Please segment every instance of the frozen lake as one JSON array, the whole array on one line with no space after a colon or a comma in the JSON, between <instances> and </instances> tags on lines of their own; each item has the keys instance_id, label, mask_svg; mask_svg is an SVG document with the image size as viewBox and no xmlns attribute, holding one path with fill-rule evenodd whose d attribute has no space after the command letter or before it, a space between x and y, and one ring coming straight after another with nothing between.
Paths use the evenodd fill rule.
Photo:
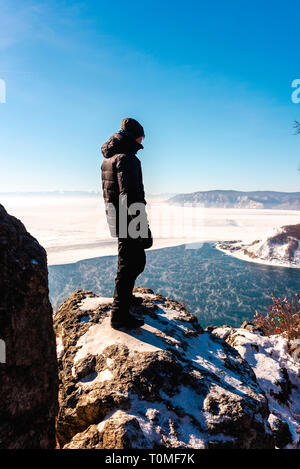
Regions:
<instances>
[{"instance_id":1,"label":"frozen lake","mask_svg":"<svg viewBox=\"0 0 300 469\"><path fill-rule=\"evenodd\" d=\"M27 229L45 248L47 252L49 265L67 264L86 259L116 254L116 241L110 237L106 222L103 201L101 197L70 197L61 195L56 197L34 196L2 196L0 202L9 213L21 219ZM168 205L157 199L149 199L147 209L151 227L154 237L154 244L152 249L181 245L186 243L205 242L210 242L222 240L236 240L251 241L258 238L275 227L290 224L300 223L300 211L286 210L228 209L221 209L194 207L176 207Z\"/></svg>"},{"instance_id":2,"label":"frozen lake","mask_svg":"<svg viewBox=\"0 0 300 469\"><path fill-rule=\"evenodd\" d=\"M227 255L215 248L213 243L204 243L200 249L189 250L182 246L153 250L147 253L147 262L145 270L136 282L137 286L151 288L156 292L185 303L189 311L196 315L202 326L227 324L238 328L244 320L251 320L256 310L264 314L271 302L271 293L281 297L287 296L291 299L299 292L300 278L300 270L246 262ZM109 297L113 296L114 282L117 265L117 256L107 256L81 261L73 264L49 266L49 274L50 296L54 309L60 304L76 289L84 289L91 290L100 296Z\"/></svg>"},{"instance_id":3,"label":"frozen lake","mask_svg":"<svg viewBox=\"0 0 300 469\"><path fill-rule=\"evenodd\" d=\"M213 242L221 240L234 240L253 241L278 226L299 223L300 211L257 210L253 209L206 209L189 207L184 211L179 207L173 207L154 199L149 201L148 210L151 226L155 239L153 249L147 252L147 265L145 271L138 279L137 285L151 288L164 295L186 302L188 309L198 317L202 325L214 324L221 325L225 323L237 326L245 319L251 319L255 310L265 312L270 300L270 293L292 296L298 292L300 270L256 264L233 258L215 249ZM8 212L21 219L30 233L35 236L46 249L48 255L50 296L54 309L76 289L92 289L94 293L106 296L112 296L116 269L116 241L111 238L108 231L102 198L97 197L10 197L0 199Z\"/></svg>"}]
</instances>

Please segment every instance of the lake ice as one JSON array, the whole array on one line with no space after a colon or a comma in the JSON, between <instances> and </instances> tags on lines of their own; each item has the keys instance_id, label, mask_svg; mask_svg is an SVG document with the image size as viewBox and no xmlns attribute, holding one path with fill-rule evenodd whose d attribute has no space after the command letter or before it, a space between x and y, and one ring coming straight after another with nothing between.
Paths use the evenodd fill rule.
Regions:
<instances>
[{"instance_id":1,"label":"lake ice","mask_svg":"<svg viewBox=\"0 0 300 469\"><path fill-rule=\"evenodd\" d=\"M74 197L62 196L58 197L10 196L2 196L0 201L9 213L22 220L28 230L45 248L47 252L49 265L73 263L85 259L116 254L116 241L110 237L106 221L103 201L102 197ZM198 242L210 242L224 240L241 240L248 242L263 236L275 227L290 224L300 223L300 211L285 210L229 209L188 207L184 208L167 205L154 199L149 199L147 209L151 227L154 237L154 244L152 249Z\"/></svg>"}]
</instances>

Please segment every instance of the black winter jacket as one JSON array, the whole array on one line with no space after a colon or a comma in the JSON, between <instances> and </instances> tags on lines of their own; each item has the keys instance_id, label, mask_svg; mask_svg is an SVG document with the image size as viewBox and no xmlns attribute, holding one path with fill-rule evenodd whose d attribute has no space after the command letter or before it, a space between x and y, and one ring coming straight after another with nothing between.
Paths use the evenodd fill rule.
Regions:
<instances>
[{"instance_id":1,"label":"black winter jacket","mask_svg":"<svg viewBox=\"0 0 300 469\"><path fill-rule=\"evenodd\" d=\"M121 131L112 135L107 142L102 145L101 150L104 157L104 160L101 166L103 194L106 210L107 219L112 236L118 236L119 196L127 196L127 206L129 207L132 203L139 202L146 205L141 166L140 160L136 156L137 151L144 148L134 138L123 131ZM116 212L116 217L107 209L109 203L114 205Z\"/></svg>"}]
</instances>

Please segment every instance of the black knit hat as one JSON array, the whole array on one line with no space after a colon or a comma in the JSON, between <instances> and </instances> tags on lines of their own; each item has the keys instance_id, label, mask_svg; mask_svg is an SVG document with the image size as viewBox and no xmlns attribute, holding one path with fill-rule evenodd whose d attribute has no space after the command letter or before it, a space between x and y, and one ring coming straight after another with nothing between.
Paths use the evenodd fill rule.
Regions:
<instances>
[{"instance_id":1,"label":"black knit hat","mask_svg":"<svg viewBox=\"0 0 300 469\"><path fill-rule=\"evenodd\" d=\"M121 126L121 130L122 130L132 135L135 139L141 137L141 136L145 136L143 127L142 126L139 122L132 118L124 118L122 121Z\"/></svg>"}]
</instances>

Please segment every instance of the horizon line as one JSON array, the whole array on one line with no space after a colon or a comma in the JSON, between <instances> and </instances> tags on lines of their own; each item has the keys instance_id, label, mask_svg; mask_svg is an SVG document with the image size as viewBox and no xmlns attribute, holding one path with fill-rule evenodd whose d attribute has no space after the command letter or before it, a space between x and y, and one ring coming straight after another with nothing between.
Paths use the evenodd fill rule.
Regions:
<instances>
[{"instance_id":1,"label":"horizon line","mask_svg":"<svg viewBox=\"0 0 300 469\"><path fill-rule=\"evenodd\" d=\"M292 194L300 194L300 191L288 191L269 189L246 190L228 189L207 189L205 190L196 190L189 192L174 192L170 191L164 192L146 192L146 195L170 195L168 194L177 195L181 195L192 194L202 192L202 193L209 192L242 192L246 193L263 192L285 193ZM0 192L0 196L3 195L29 194L57 194L61 195L73 193L82 193L92 195L98 195L102 193L102 191L90 190L69 190L55 189L57 190L39 191L6 191Z\"/></svg>"}]
</instances>

